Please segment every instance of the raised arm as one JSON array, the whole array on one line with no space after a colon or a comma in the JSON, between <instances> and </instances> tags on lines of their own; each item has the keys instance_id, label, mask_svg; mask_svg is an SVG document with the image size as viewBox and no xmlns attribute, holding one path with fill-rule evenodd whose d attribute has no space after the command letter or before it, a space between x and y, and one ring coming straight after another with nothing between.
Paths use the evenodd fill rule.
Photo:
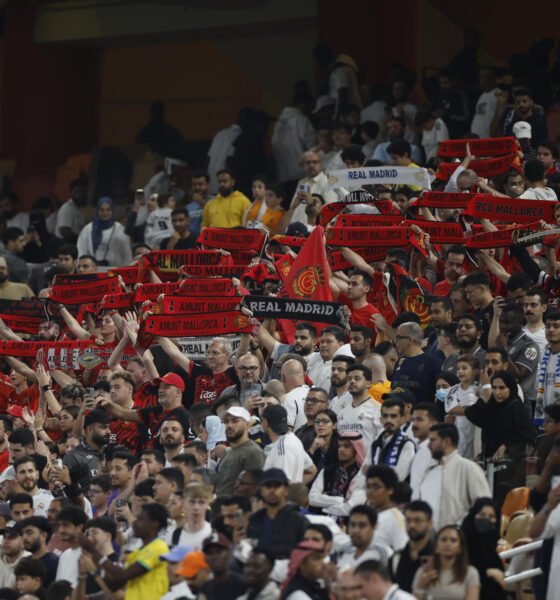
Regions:
<instances>
[{"instance_id":1,"label":"raised arm","mask_svg":"<svg viewBox=\"0 0 560 600\"><path fill-rule=\"evenodd\" d=\"M4 359L14 370L21 374L27 379L34 382L37 382L37 373L26 364L20 360L9 356L5 356Z\"/></svg>"},{"instance_id":2,"label":"raised arm","mask_svg":"<svg viewBox=\"0 0 560 600\"><path fill-rule=\"evenodd\" d=\"M63 305L59 305L59 311L67 326L76 339L81 340L86 340L90 339L91 335L88 331L84 329L65 307Z\"/></svg>"},{"instance_id":3,"label":"raised arm","mask_svg":"<svg viewBox=\"0 0 560 600\"><path fill-rule=\"evenodd\" d=\"M5 340L16 341L23 341L21 337L14 333L12 329L6 325L6 324L0 317L0 338Z\"/></svg>"},{"instance_id":4,"label":"raised arm","mask_svg":"<svg viewBox=\"0 0 560 600\"><path fill-rule=\"evenodd\" d=\"M191 367L191 361L171 339L164 337L157 337L156 339L160 346L167 355L179 366L188 373Z\"/></svg>"}]
</instances>

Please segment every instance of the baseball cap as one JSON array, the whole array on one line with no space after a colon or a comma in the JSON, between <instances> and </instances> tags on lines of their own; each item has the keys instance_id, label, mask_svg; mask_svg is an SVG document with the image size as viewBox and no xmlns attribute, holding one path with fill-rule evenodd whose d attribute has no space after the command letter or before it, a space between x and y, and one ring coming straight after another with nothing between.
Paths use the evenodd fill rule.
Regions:
<instances>
[{"instance_id":1,"label":"baseball cap","mask_svg":"<svg viewBox=\"0 0 560 600\"><path fill-rule=\"evenodd\" d=\"M13 405L8 408L7 413L15 417L23 418L23 407L18 405Z\"/></svg>"},{"instance_id":2,"label":"baseball cap","mask_svg":"<svg viewBox=\"0 0 560 600\"><path fill-rule=\"evenodd\" d=\"M396 399L400 400L405 403L415 404L415 398L412 392L406 388L400 387L401 386L394 388L389 392L382 395L382 401Z\"/></svg>"},{"instance_id":3,"label":"baseball cap","mask_svg":"<svg viewBox=\"0 0 560 600\"><path fill-rule=\"evenodd\" d=\"M188 579L194 578L202 568L209 568L204 556L204 553L200 551L192 551L184 557L181 565L177 571L176 574L184 577Z\"/></svg>"},{"instance_id":4,"label":"baseball cap","mask_svg":"<svg viewBox=\"0 0 560 600\"><path fill-rule=\"evenodd\" d=\"M532 135L532 127L528 122L524 121L517 121L513 126L513 132L514 136L518 139L531 139Z\"/></svg>"},{"instance_id":5,"label":"baseball cap","mask_svg":"<svg viewBox=\"0 0 560 600\"><path fill-rule=\"evenodd\" d=\"M267 420L273 432L280 434L288 433L289 427L288 429L287 411L282 405L271 405L266 407L262 413L262 418Z\"/></svg>"},{"instance_id":6,"label":"baseball cap","mask_svg":"<svg viewBox=\"0 0 560 600\"><path fill-rule=\"evenodd\" d=\"M216 546L228 549L230 548L230 542L224 534L215 532L208 537L204 540L202 549L205 551L212 546Z\"/></svg>"},{"instance_id":7,"label":"baseball cap","mask_svg":"<svg viewBox=\"0 0 560 600\"><path fill-rule=\"evenodd\" d=\"M296 221L298 222L291 223L288 227L286 231L286 235L296 237L302 237L306 238L310 234L307 228L302 222Z\"/></svg>"},{"instance_id":8,"label":"baseball cap","mask_svg":"<svg viewBox=\"0 0 560 600\"><path fill-rule=\"evenodd\" d=\"M6 481L11 481L15 479L15 470L13 466L9 466L1 473L0 478L0 484Z\"/></svg>"},{"instance_id":9,"label":"baseball cap","mask_svg":"<svg viewBox=\"0 0 560 600\"><path fill-rule=\"evenodd\" d=\"M155 379L157 383L163 383L177 387L182 393L185 389L185 385L183 380L178 374L170 372L160 378Z\"/></svg>"},{"instance_id":10,"label":"baseball cap","mask_svg":"<svg viewBox=\"0 0 560 600\"><path fill-rule=\"evenodd\" d=\"M84 423L84 428L88 426L93 424L98 423L106 424L111 422L111 418L105 411L98 409L93 409L85 416Z\"/></svg>"},{"instance_id":11,"label":"baseball cap","mask_svg":"<svg viewBox=\"0 0 560 600\"><path fill-rule=\"evenodd\" d=\"M319 96L317 100L316 105L312 113L315 114L322 110L322 109L335 104L335 100L328 95L324 94L324 95Z\"/></svg>"},{"instance_id":12,"label":"baseball cap","mask_svg":"<svg viewBox=\"0 0 560 600\"><path fill-rule=\"evenodd\" d=\"M249 412L245 408L237 406L233 406L228 408L225 414L228 414L232 416L244 419L246 422L251 423L251 416Z\"/></svg>"},{"instance_id":13,"label":"baseball cap","mask_svg":"<svg viewBox=\"0 0 560 600\"><path fill-rule=\"evenodd\" d=\"M4 531L4 537L14 537L19 536L22 534L18 525L14 525L12 526L6 527Z\"/></svg>"},{"instance_id":14,"label":"baseball cap","mask_svg":"<svg viewBox=\"0 0 560 600\"><path fill-rule=\"evenodd\" d=\"M275 468L271 468L264 471L261 477L260 484L262 487L268 483L278 483L284 485L288 485L289 481L285 473L282 469Z\"/></svg>"},{"instance_id":15,"label":"baseball cap","mask_svg":"<svg viewBox=\"0 0 560 600\"><path fill-rule=\"evenodd\" d=\"M173 548L167 553L160 555L160 560L164 561L173 562L178 562L182 561L187 554L192 552L193 548L191 546L179 545Z\"/></svg>"}]
</instances>

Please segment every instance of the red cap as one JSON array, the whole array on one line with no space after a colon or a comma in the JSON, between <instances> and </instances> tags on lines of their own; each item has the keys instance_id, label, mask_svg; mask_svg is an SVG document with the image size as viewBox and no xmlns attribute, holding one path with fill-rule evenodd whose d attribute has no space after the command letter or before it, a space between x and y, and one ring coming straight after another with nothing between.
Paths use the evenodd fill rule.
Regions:
<instances>
[{"instance_id":1,"label":"red cap","mask_svg":"<svg viewBox=\"0 0 560 600\"><path fill-rule=\"evenodd\" d=\"M15 417L23 418L23 407L18 405L13 405L8 408L7 413Z\"/></svg>"},{"instance_id":2,"label":"red cap","mask_svg":"<svg viewBox=\"0 0 560 600\"><path fill-rule=\"evenodd\" d=\"M163 383L177 387L181 392L184 392L185 386L183 379L179 375L175 373L168 373L160 378L156 379L156 382Z\"/></svg>"}]
</instances>

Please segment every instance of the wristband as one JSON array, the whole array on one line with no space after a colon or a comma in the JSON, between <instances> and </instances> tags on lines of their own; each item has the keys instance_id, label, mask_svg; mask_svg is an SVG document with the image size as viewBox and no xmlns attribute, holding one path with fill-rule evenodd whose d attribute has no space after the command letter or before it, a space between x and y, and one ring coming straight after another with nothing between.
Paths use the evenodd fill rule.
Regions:
<instances>
[{"instance_id":1,"label":"wristband","mask_svg":"<svg viewBox=\"0 0 560 600\"><path fill-rule=\"evenodd\" d=\"M483 391L489 389L493 388L492 387L491 384L487 384L489 383L482 385L481 388Z\"/></svg>"},{"instance_id":2,"label":"wristband","mask_svg":"<svg viewBox=\"0 0 560 600\"><path fill-rule=\"evenodd\" d=\"M50 385L48 384L44 384L46 385L41 386L41 391L43 392L52 391L52 389Z\"/></svg>"},{"instance_id":3,"label":"wristband","mask_svg":"<svg viewBox=\"0 0 560 600\"><path fill-rule=\"evenodd\" d=\"M108 557L107 556L103 556L98 562L98 566L102 566L104 563L108 561Z\"/></svg>"}]
</instances>

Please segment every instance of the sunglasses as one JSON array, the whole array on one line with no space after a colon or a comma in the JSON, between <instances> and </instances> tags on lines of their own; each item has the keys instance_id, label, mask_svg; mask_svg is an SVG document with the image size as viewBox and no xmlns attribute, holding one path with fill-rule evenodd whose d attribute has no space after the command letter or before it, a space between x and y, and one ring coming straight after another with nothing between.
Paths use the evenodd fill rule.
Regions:
<instances>
[{"instance_id":1,"label":"sunglasses","mask_svg":"<svg viewBox=\"0 0 560 600\"><path fill-rule=\"evenodd\" d=\"M315 424L326 424L331 423L331 420L328 418L315 418L314 421Z\"/></svg>"}]
</instances>

